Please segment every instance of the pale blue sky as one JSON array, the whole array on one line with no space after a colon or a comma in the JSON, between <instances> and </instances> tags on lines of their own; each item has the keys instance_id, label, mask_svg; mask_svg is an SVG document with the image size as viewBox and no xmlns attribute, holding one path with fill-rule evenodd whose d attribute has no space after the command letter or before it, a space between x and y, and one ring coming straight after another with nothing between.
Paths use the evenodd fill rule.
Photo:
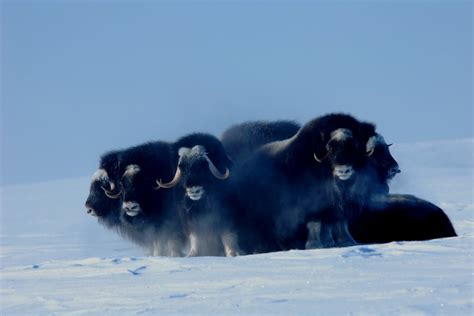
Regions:
<instances>
[{"instance_id":1,"label":"pale blue sky","mask_svg":"<svg viewBox=\"0 0 474 316\"><path fill-rule=\"evenodd\" d=\"M472 66L472 5L471 1L367 2L300 2L288 1L251 3L242 1L222 2L123 2L119 4L108 1L1 1L1 28L2 184L26 183L90 175L97 166L99 155L107 150L129 146L153 139L173 140L194 130L219 134L230 124L252 119L295 119L303 123L316 116L329 112L344 111L377 123L379 130L390 143L473 137Z\"/></svg>"}]
</instances>

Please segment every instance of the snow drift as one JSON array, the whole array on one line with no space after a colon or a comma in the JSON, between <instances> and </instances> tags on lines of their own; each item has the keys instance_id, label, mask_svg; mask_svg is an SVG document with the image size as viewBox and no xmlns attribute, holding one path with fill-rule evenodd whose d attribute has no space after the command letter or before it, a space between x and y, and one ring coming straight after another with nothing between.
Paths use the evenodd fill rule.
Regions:
<instances>
[{"instance_id":1,"label":"snow drift","mask_svg":"<svg viewBox=\"0 0 474 316\"><path fill-rule=\"evenodd\" d=\"M83 205L88 193L89 178L59 181L1 188L1 232L0 268L1 276L0 304L3 314L59 314L64 313L113 315L118 314L271 314L414 314L418 315L449 314L457 315L474 313L473 294L474 205L473 201L474 139L393 145L390 149L403 171L391 183L391 192L415 194L443 208L452 221L459 237L419 242L397 242L379 245L362 245L344 248L281 252L232 258L214 257L182 258L144 257L142 250L96 223L96 219L86 214Z\"/></svg>"}]
</instances>

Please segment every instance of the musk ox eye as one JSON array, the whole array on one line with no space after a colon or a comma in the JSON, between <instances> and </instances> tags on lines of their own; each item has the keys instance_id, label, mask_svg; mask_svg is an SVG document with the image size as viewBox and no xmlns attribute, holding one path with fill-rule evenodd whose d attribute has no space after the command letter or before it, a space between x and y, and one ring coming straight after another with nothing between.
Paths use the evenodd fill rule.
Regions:
<instances>
[{"instance_id":1,"label":"musk ox eye","mask_svg":"<svg viewBox=\"0 0 474 316\"><path fill-rule=\"evenodd\" d=\"M100 181L102 187L107 189L110 190L112 189L110 181L103 179L102 181L101 179L101 183Z\"/></svg>"}]
</instances>

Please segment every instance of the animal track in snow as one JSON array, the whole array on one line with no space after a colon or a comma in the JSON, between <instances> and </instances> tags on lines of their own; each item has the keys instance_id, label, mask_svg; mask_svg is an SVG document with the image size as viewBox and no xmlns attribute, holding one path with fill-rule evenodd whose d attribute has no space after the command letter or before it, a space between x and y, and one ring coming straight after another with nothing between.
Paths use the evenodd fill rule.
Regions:
<instances>
[{"instance_id":1,"label":"animal track in snow","mask_svg":"<svg viewBox=\"0 0 474 316\"><path fill-rule=\"evenodd\" d=\"M141 273L148 267L146 266L142 266L133 270L126 270L133 275L141 275Z\"/></svg>"},{"instance_id":2,"label":"animal track in snow","mask_svg":"<svg viewBox=\"0 0 474 316\"><path fill-rule=\"evenodd\" d=\"M189 296L189 294L181 293L183 294L173 294L169 295L168 299L169 298L170 299L174 299L185 298Z\"/></svg>"},{"instance_id":3,"label":"animal track in snow","mask_svg":"<svg viewBox=\"0 0 474 316\"><path fill-rule=\"evenodd\" d=\"M374 257L382 257L382 254L373 249L372 249L368 247L358 247L358 248L348 251L341 255L345 258L354 257L361 257L365 258Z\"/></svg>"}]
</instances>

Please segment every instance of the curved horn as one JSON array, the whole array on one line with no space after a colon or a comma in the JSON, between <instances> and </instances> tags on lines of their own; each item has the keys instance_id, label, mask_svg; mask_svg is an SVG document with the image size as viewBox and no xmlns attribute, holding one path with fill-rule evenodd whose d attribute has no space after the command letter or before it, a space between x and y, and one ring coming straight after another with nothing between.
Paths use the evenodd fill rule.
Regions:
<instances>
[{"instance_id":1,"label":"curved horn","mask_svg":"<svg viewBox=\"0 0 474 316\"><path fill-rule=\"evenodd\" d=\"M374 153L375 149L376 148L372 148L370 151L366 152L366 156L369 157Z\"/></svg>"},{"instance_id":2,"label":"curved horn","mask_svg":"<svg viewBox=\"0 0 474 316\"><path fill-rule=\"evenodd\" d=\"M205 157L205 158L208 163L209 168L213 176L217 178L217 179L224 180L228 178L230 174L230 172L228 168L226 168L226 170L224 174L223 174L220 172L206 154Z\"/></svg>"},{"instance_id":3,"label":"curved horn","mask_svg":"<svg viewBox=\"0 0 474 316\"><path fill-rule=\"evenodd\" d=\"M321 159L318 158L315 152L313 154L314 159L319 163L320 163L324 162L322 161L328 156L326 155Z\"/></svg>"},{"instance_id":4,"label":"curved horn","mask_svg":"<svg viewBox=\"0 0 474 316\"><path fill-rule=\"evenodd\" d=\"M156 181L158 188L164 188L168 189L173 187L177 185L181 177L181 170L178 166L177 169L173 179L169 182L167 183L163 183L161 179Z\"/></svg>"},{"instance_id":5,"label":"curved horn","mask_svg":"<svg viewBox=\"0 0 474 316\"><path fill-rule=\"evenodd\" d=\"M121 190L115 194L111 191L108 190L102 186L101 188L102 188L106 196L112 199L116 199L120 196L122 192ZM115 188L115 186L111 186L114 188Z\"/></svg>"},{"instance_id":6,"label":"curved horn","mask_svg":"<svg viewBox=\"0 0 474 316\"><path fill-rule=\"evenodd\" d=\"M159 182L159 180L155 180L156 186L153 186L151 187L155 190L159 190L161 188L160 184L161 178Z\"/></svg>"}]
</instances>

